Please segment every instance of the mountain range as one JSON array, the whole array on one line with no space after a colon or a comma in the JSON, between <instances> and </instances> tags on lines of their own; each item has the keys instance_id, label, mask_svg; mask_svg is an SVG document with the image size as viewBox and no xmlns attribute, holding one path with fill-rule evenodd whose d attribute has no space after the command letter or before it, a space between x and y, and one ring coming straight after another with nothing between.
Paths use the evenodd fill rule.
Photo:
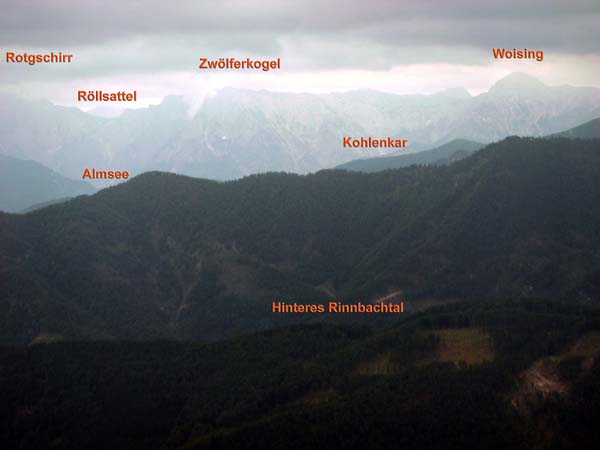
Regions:
<instances>
[{"instance_id":1,"label":"mountain range","mask_svg":"<svg viewBox=\"0 0 600 450\"><path fill-rule=\"evenodd\" d=\"M213 339L311 318L300 315L274 315L270 310L273 301L320 303L332 300L373 302L383 297L403 300L416 307L420 302L503 296L589 299L600 294L600 259L598 255L600 211L600 141L510 137L448 166L416 166L372 174L328 170L305 176L277 173L250 176L236 181L218 182L159 172L146 173L117 186L23 215L0 214L0 343L27 343L46 333L82 338L172 338Z\"/></svg>"},{"instance_id":2,"label":"mountain range","mask_svg":"<svg viewBox=\"0 0 600 450\"><path fill-rule=\"evenodd\" d=\"M600 116L600 89L564 86L550 87L524 74L512 74L498 81L488 92L473 96L463 89L452 89L431 95L398 95L366 90L322 95L250 91L227 88L207 97L198 110L191 110L182 97L168 97L159 105L126 112L115 118L105 118L85 113L78 109L56 106L46 101L35 101L1 93L0 110L0 153L23 159L35 160L69 178L80 178L85 168L95 167L106 170L127 170L134 175L153 170L168 171L198 177L220 180L235 179L249 174L276 171L307 173L333 167L358 158L389 154L389 149L344 148L342 144L344 136L408 139L409 145L403 153L428 149L459 139L488 143L513 135L541 136L559 132Z\"/></svg>"}]
</instances>

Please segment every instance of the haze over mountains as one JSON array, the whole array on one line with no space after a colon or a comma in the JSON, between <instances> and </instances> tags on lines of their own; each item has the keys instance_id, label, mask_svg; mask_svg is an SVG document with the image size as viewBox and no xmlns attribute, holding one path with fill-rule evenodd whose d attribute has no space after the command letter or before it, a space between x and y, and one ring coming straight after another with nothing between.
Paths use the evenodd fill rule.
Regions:
<instances>
[{"instance_id":1,"label":"haze over mountains","mask_svg":"<svg viewBox=\"0 0 600 450\"><path fill-rule=\"evenodd\" d=\"M36 162L17 159L0 154L0 211L13 212L21 212L28 208L54 201L80 195L93 193L97 190L90 184L81 180L71 180L51 170Z\"/></svg>"},{"instance_id":2,"label":"haze over mountains","mask_svg":"<svg viewBox=\"0 0 600 450\"><path fill-rule=\"evenodd\" d=\"M414 165L446 165L464 158L468 156L484 146L479 143L462 139L456 139L438 147L412 154L401 154L394 156L384 156L369 158L355 160L341 165L335 168L347 170L366 172L368 173ZM600 138L600 118L585 123L573 128L553 134L547 137L563 137L573 139L591 139Z\"/></svg>"},{"instance_id":3,"label":"haze over mountains","mask_svg":"<svg viewBox=\"0 0 600 450\"><path fill-rule=\"evenodd\" d=\"M499 81L486 93L474 96L459 88L428 96L420 95L401 96L372 91L357 91L340 94L313 95L225 89L206 99L197 112L190 116L189 106L179 97L167 97L160 105L140 110L130 110L116 118L103 118L77 110L3 94L0 109L0 149L3 154L37 161L68 177L80 178L86 167L129 171L134 175L151 170L171 171L192 176L224 180L265 171L284 171L305 173L336 166L352 160L387 153L381 149L351 149L342 147L343 136L384 138L390 136L410 140L406 152L423 150L460 138L486 143L511 135L536 136L551 134L573 127L600 116L600 88L550 87L524 74L513 74Z\"/></svg>"}]
</instances>

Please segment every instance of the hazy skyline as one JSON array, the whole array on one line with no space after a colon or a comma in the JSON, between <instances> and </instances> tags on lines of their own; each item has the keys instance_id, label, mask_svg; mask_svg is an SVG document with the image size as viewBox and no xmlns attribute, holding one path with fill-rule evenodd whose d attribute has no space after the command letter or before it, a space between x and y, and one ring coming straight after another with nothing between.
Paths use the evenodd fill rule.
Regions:
<instances>
[{"instance_id":1,"label":"hazy skyline","mask_svg":"<svg viewBox=\"0 0 600 450\"><path fill-rule=\"evenodd\" d=\"M27 2L10 0L3 2L0 33L3 51L38 53L60 51L75 54L72 64L4 64L0 76L0 89L22 95L46 98L56 103L89 110L103 104L77 102L77 90L138 90L139 101L135 104L107 105L132 108L159 103L166 95L180 95L199 100L209 93L225 86L279 91L321 93L366 88L402 94L436 92L447 88L465 87L472 95L487 91L494 82L513 71L527 73L550 85L600 86L597 74L600 68L599 40L600 4L593 0L565 2L532 0L497 3L489 1L460 1L449 3L426 0L404 2L381 0L372 2L350 1L223 1L218 3L188 0L175 2L120 0L76 2L35 0ZM204 71L198 69L199 57L281 58L283 69L276 71ZM496 60L491 53L497 47L544 50L544 60Z\"/></svg>"}]
</instances>

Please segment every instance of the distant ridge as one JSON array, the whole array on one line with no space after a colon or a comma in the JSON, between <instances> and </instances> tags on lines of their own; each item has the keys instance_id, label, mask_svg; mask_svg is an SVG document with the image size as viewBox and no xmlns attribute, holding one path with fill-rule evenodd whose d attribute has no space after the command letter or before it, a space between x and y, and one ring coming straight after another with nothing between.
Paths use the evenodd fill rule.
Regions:
<instances>
[{"instance_id":1,"label":"distant ridge","mask_svg":"<svg viewBox=\"0 0 600 450\"><path fill-rule=\"evenodd\" d=\"M456 139L438 147L416 153L358 159L349 162L335 167L337 169L370 173L416 165L446 165L464 158L484 147L484 144L464 139ZM550 138L587 139L595 139L600 138L600 117L561 132L549 135ZM521 74L515 74L511 77L515 80L526 79L537 86L542 85L536 79ZM512 85L511 79L504 80L507 85Z\"/></svg>"},{"instance_id":2,"label":"distant ridge","mask_svg":"<svg viewBox=\"0 0 600 450\"><path fill-rule=\"evenodd\" d=\"M417 153L387 157L380 157L355 160L336 167L338 169L371 173L390 169L394 169L416 165L446 165L464 158L482 148L483 144L476 142L463 139L457 139L435 148Z\"/></svg>"},{"instance_id":3,"label":"distant ridge","mask_svg":"<svg viewBox=\"0 0 600 450\"><path fill-rule=\"evenodd\" d=\"M600 138L600 118L597 118L583 124L558 133L553 134L549 136L553 138L562 137L568 138L591 139Z\"/></svg>"},{"instance_id":4,"label":"distant ridge","mask_svg":"<svg viewBox=\"0 0 600 450\"><path fill-rule=\"evenodd\" d=\"M92 185L84 181L74 180L67 178L36 162L0 155L0 210L7 212L25 212L42 206L72 197L84 194L93 194L96 190Z\"/></svg>"},{"instance_id":5,"label":"distant ridge","mask_svg":"<svg viewBox=\"0 0 600 450\"><path fill-rule=\"evenodd\" d=\"M73 197L62 197L64 198L60 198L34 204L20 211L22 213L26 213L30 212L53 205L57 204L62 203L69 200L69 199Z\"/></svg>"}]
</instances>

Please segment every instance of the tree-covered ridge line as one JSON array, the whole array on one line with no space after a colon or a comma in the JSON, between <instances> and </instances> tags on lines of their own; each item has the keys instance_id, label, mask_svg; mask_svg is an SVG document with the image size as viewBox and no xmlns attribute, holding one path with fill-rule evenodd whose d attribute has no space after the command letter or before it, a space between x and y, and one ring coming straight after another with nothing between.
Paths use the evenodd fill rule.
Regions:
<instances>
[{"instance_id":1,"label":"tree-covered ridge line","mask_svg":"<svg viewBox=\"0 0 600 450\"><path fill-rule=\"evenodd\" d=\"M23 215L0 214L0 342L27 344L41 334L57 334L72 338L158 339L162 338L213 339L315 318L284 315L274 316L269 309L274 300L321 303L333 298L342 302L367 301L401 290L406 303L487 297L531 297L595 299L600 292L600 257L594 249L600 244L600 182L600 140L509 138L446 167L412 167L369 174L327 171L301 176L274 172L222 183L157 172L143 174L122 185Z\"/></svg>"}]
</instances>

